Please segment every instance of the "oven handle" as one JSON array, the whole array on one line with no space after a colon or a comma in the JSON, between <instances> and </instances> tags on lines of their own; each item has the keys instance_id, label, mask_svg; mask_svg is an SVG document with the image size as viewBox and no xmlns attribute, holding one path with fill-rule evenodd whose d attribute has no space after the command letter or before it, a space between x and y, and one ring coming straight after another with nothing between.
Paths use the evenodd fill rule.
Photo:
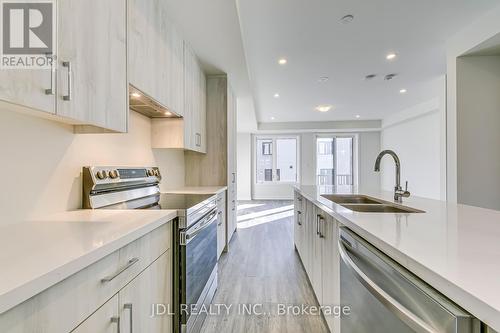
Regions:
<instances>
[{"instance_id":1,"label":"oven handle","mask_svg":"<svg viewBox=\"0 0 500 333\"><path fill-rule=\"evenodd\" d=\"M186 239L186 245L191 241L201 232L205 229L209 227L211 224L217 220L217 211L215 208L209 215L208 217L203 218L203 221L199 222L199 226L195 227L196 228L192 232L186 233L185 237Z\"/></svg>"},{"instance_id":2,"label":"oven handle","mask_svg":"<svg viewBox=\"0 0 500 333\"><path fill-rule=\"evenodd\" d=\"M364 273L361 268L356 265L349 255L343 241L339 239L338 246L340 256L346 265L366 289L386 307L390 311L403 321L414 330L419 333L437 333L435 330L405 307L395 299L388 294Z\"/></svg>"}]
</instances>

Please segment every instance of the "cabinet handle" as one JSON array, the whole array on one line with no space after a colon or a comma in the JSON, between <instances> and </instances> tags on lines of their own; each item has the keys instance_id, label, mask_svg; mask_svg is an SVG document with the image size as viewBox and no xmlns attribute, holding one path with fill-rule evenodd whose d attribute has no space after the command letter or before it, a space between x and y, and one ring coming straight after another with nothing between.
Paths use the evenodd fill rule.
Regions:
<instances>
[{"instance_id":1,"label":"cabinet handle","mask_svg":"<svg viewBox=\"0 0 500 333\"><path fill-rule=\"evenodd\" d=\"M201 147L201 134L199 133L195 133L195 144L197 147Z\"/></svg>"},{"instance_id":2,"label":"cabinet handle","mask_svg":"<svg viewBox=\"0 0 500 333\"><path fill-rule=\"evenodd\" d=\"M52 62L51 60L51 70L50 68L51 74L51 79L50 88L45 90L45 94L48 95L55 95L55 73L56 73L54 65L54 59L51 55ZM47 56L49 56L48 53Z\"/></svg>"},{"instance_id":3,"label":"cabinet handle","mask_svg":"<svg viewBox=\"0 0 500 333\"><path fill-rule=\"evenodd\" d=\"M234 184L236 181L236 173L233 172L232 175L232 183Z\"/></svg>"},{"instance_id":4,"label":"cabinet handle","mask_svg":"<svg viewBox=\"0 0 500 333\"><path fill-rule=\"evenodd\" d=\"M316 234L319 235L319 219L320 215L317 215L316 220Z\"/></svg>"},{"instance_id":5,"label":"cabinet handle","mask_svg":"<svg viewBox=\"0 0 500 333\"><path fill-rule=\"evenodd\" d=\"M321 221L324 221L324 218L319 214L317 214L316 224L316 228L317 234L320 238L324 238L324 236L321 231Z\"/></svg>"},{"instance_id":6,"label":"cabinet handle","mask_svg":"<svg viewBox=\"0 0 500 333\"><path fill-rule=\"evenodd\" d=\"M219 211L218 214L218 224L216 225L221 226L222 224L222 211Z\"/></svg>"},{"instance_id":7,"label":"cabinet handle","mask_svg":"<svg viewBox=\"0 0 500 333\"><path fill-rule=\"evenodd\" d=\"M72 67L71 62L67 61L63 62L62 63L63 67L67 67L68 86L67 90L68 94L64 96L63 95L63 100L67 101L71 101L72 97Z\"/></svg>"},{"instance_id":8,"label":"cabinet handle","mask_svg":"<svg viewBox=\"0 0 500 333\"><path fill-rule=\"evenodd\" d=\"M126 265L113 274L109 276L105 277L101 279L101 283L105 283L109 282L113 280L122 273L129 268L139 261L139 258L131 258Z\"/></svg>"},{"instance_id":9,"label":"cabinet handle","mask_svg":"<svg viewBox=\"0 0 500 333\"><path fill-rule=\"evenodd\" d=\"M302 225L301 218L301 216L302 212L298 211L297 212L298 216L297 217L297 223L300 227Z\"/></svg>"},{"instance_id":10,"label":"cabinet handle","mask_svg":"<svg viewBox=\"0 0 500 333\"><path fill-rule=\"evenodd\" d=\"M321 238L325 238L323 233L325 224L325 220L322 215L321 217L320 215L320 230L319 237Z\"/></svg>"},{"instance_id":11,"label":"cabinet handle","mask_svg":"<svg viewBox=\"0 0 500 333\"><path fill-rule=\"evenodd\" d=\"M112 317L111 319L111 323L117 324L117 333L120 333L120 317Z\"/></svg>"},{"instance_id":12,"label":"cabinet handle","mask_svg":"<svg viewBox=\"0 0 500 333\"><path fill-rule=\"evenodd\" d=\"M130 329L130 333L133 333L133 304L131 303L126 303L128 304L124 304L124 309L126 309L130 311L129 321Z\"/></svg>"}]
</instances>

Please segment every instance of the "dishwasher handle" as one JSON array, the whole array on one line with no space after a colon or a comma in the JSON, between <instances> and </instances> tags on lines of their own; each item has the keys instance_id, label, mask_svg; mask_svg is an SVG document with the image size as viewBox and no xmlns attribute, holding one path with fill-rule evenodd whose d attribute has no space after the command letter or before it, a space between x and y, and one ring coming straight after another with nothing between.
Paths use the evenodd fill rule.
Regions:
<instances>
[{"instance_id":1,"label":"dishwasher handle","mask_svg":"<svg viewBox=\"0 0 500 333\"><path fill-rule=\"evenodd\" d=\"M381 288L362 271L350 257L342 239L340 239L338 243L338 247L341 258L347 266L366 289L389 310L393 313L408 326L418 333L439 333L434 329L392 297Z\"/></svg>"}]
</instances>

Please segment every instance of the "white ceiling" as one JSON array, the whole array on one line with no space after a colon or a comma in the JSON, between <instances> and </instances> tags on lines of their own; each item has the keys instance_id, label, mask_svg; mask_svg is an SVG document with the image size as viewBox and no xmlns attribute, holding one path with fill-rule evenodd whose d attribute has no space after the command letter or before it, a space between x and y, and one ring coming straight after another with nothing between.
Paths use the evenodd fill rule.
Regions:
<instances>
[{"instance_id":1,"label":"white ceiling","mask_svg":"<svg viewBox=\"0 0 500 333\"><path fill-rule=\"evenodd\" d=\"M258 122L272 122L343 120L353 119L355 115L360 114L362 119L380 119L392 113L432 98L435 94L426 83L445 73L445 41L464 26L500 3L497 0L285 0L237 0L243 43L252 86L246 91L253 91ZM325 114L313 110L319 104L333 104L335 109ZM231 0L212 0L198 3L211 3L195 10L203 12L208 11L213 2L223 2L230 7ZM342 24L338 19L347 14L352 14L356 17L351 24ZM384 56L391 51L397 52L399 58L389 63ZM385 81L381 78L388 73L397 73L398 77L391 81ZM287 66L278 66L277 61L282 56L289 60ZM363 80L364 76L372 73L380 76L370 81ZM317 82L321 76L329 76L329 81L325 83ZM409 91L403 95L398 92L403 87ZM203 24L218 24L215 19ZM281 94L278 100L272 96L276 93ZM193 1L176 1L185 4Z\"/></svg>"}]
</instances>

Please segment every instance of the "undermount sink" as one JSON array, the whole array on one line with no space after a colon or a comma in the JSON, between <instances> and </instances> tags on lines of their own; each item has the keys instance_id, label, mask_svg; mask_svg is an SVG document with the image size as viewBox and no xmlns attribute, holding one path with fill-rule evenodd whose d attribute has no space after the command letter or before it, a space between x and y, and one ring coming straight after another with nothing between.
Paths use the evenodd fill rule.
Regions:
<instances>
[{"instance_id":1,"label":"undermount sink","mask_svg":"<svg viewBox=\"0 0 500 333\"><path fill-rule=\"evenodd\" d=\"M322 195L322 197L333 202L338 204L350 210L358 212L371 213L423 213L423 211L408 207L394 204L386 201L374 198L369 197L364 195Z\"/></svg>"},{"instance_id":2,"label":"undermount sink","mask_svg":"<svg viewBox=\"0 0 500 333\"><path fill-rule=\"evenodd\" d=\"M401 207L393 205L379 204L344 204L342 206L353 211L359 212L374 213L422 213L422 211L408 207Z\"/></svg>"},{"instance_id":3,"label":"undermount sink","mask_svg":"<svg viewBox=\"0 0 500 333\"><path fill-rule=\"evenodd\" d=\"M332 201L339 204L382 204L383 202L374 199L363 195L321 195L326 199Z\"/></svg>"}]
</instances>

